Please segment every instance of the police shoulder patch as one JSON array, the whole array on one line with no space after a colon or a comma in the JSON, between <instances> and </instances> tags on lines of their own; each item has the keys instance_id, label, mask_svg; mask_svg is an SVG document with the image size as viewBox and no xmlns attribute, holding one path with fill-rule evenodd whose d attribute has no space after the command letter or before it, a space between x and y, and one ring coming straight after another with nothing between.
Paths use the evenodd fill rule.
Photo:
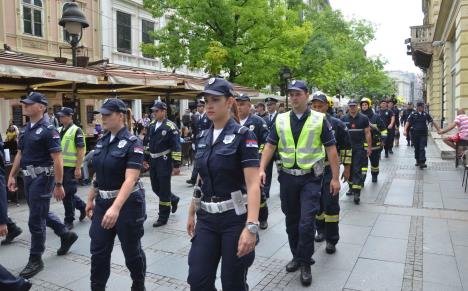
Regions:
<instances>
[{"instance_id":1,"label":"police shoulder patch","mask_svg":"<svg viewBox=\"0 0 468 291\"><path fill-rule=\"evenodd\" d=\"M49 129L53 129L55 127L51 124L50 124L46 127Z\"/></svg>"},{"instance_id":2,"label":"police shoulder patch","mask_svg":"<svg viewBox=\"0 0 468 291\"><path fill-rule=\"evenodd\" d=\"M171 121L167 121L167 125L173 130L176 130L177 128L177 126Z\"/></svg>"},{"instance_id":3,"label":"police shoulder patch","mask_svg":"<svg viewBox=\"0 0 468 291\"><path fill-rule=\"evenodd\" d=\"M133 135L131 135L127 138L131 141L136 141L138 139L137 136Z\"/></svg>"},{"instance_id":4,"label":"police shoulder patch","mask_svg":"<svg viewBox=\"0 0 468 291\"><path fill-rule=\"evenodd\" d=\"M248 130L249 132L249 128L245 127L246 126L241 126L238 130L238 132L236 133L241 134L245 134Z\"/></svg>"}]
</instances>

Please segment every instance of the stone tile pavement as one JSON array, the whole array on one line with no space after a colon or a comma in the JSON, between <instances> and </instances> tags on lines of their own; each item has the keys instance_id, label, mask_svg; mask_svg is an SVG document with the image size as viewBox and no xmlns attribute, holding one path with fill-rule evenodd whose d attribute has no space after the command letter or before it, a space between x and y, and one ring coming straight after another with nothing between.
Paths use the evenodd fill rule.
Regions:
<instances>
[{"instance_id":1,"label":"stone tile pavement","mask_svg":"<svg viewBox=\"0 0 468 291\"><path fill-rule=\"evenodd\" d=\"M252 290L436 290L468 290L468 196L461 187L462 169L455 169L453 161L442 160L433 143L428 146L428 168L422 171L415 168L412 149L402 140L401 145L389 159L382 159L378 184L373 184L367 179L361 205L357 206L346 196L347 186L342 186L341 199L340 241L335 255L326 255L324 242L317 244L315 256L316 264L312 267L313 282L310 288L300 286L299 273L286 273L284 267L291 257L285 232L284 217L281 213L277 181L272 184L272 197L269 202L270 210L269 228L261 233L261 241L256 250L256 259L249 272L248 281ZM142 241L147 257L147 290L189 290L186 280L188 268L186 259L191 244L184 228L192 190L184 183L191 171L185 166L181 175L173 178L173 191L182 197L179 211L171 216L168 226L154 230L152 224L156 217L157 197L151 192L148 178L143 178L147 192L147 208L148 218L145 224L145 234ZM88 233L90 222L75 223L75 230L80 236L78 241L67 256L57 257L55 253L61 241L48 229L47 235L47 249L44 255L45 269L31 280L34 284L33 290L89 290L89 277L90 261ZM0 247L0 262L17 275L27 261L30 236L27 227L28 210L23 202L20 205L10 204L10 216L24 229L24 233L12 245ZM112 273L108 283L108 290L130 290L131 281L118 240L116 240L112 258ZM53 201L51 210L63 217L63 206ZM85 198L87 187L80 187L79 196ZM217 287L222 288L218 278Z\"/></svg>"}]
</instances>

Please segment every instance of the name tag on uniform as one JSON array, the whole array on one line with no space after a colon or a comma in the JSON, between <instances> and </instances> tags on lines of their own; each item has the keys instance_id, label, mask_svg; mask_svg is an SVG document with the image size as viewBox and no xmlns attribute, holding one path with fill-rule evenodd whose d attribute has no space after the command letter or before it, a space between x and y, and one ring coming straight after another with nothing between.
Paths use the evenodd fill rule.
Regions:
<instances>
[{"instance_id":1,"label":"name tag on uniform","mask_svg":"<svg viewBox=\"0 0 468 291\"><path fill-rule=\"evenodd\" d=\"M226 135L224 138L223 142L224 144L228 144L232 143L235 138L235 134L229 134L231 135Z\"/></svg>"},{"instance_id":2,"label":"name tag on uniform","mask_svg":"<svg viewBox=\"0 0 468 291\"><path fill-rule=\"evenodd\" d=\"M198 144L198 148L205 148L206 146L206 144Z\"/></svg>"}]
</instances>

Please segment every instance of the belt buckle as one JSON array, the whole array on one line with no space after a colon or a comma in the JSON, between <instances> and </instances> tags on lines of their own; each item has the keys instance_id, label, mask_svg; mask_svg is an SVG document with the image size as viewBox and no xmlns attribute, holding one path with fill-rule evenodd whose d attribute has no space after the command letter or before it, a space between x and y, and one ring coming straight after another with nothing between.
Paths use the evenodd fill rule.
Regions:
<instances>
[{"instance_id":1,"label":"belt buckle","mask_svg":"<svg viewBox=\"0 0 468 291\"><path fill-rule=\"evenodd\" d=\"M218 212L218 213L222 213L223 211L222 203L216 203L217 208Z\"/></svg>"},{"instance_id":2,"label":"belt buckle","mask_svg":"<svg viewBox=\"0 0 468 291\"><path fill-rule=\"evenodd\" d=\"M297 176L301 175L300 170L298 169L292 169L293 171L293 175Z\"/></svg>"}]
</instances>

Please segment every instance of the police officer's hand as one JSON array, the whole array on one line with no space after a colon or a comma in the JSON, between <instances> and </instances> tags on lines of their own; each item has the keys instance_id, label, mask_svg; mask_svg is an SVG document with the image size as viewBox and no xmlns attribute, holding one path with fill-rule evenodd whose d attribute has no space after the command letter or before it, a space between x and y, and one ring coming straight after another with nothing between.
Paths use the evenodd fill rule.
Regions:
<instances>
[{"instance_id":1,"label":"police officer's hand","mask_svg":"<svg viewBox=\"0 0 468 291\"><path fill-rule=\"evenodd\" d=\"M53 192L54 196L57 201L62 201L64 199L65 195L65 194L63 186L58 186L56 185Z\"/></svg>"},{"instance_id":2,"label":"police officer's hand","mask_svg":"<svg viewBox=\"0 0 468 291\"><path fill-rule=\"evenodd\" d=\"M16 179L15 178L10 176L8 180L8 189L12 192L16 192L18 188L16 183Z\"/></svg>"},{"instance_id":3,"label":"police officer's hand","mask_svg":"<svg viewBox=\"0 0 468 291\"><path fill-rule=\"evenodd\" d=\"M103 218L101 225L104 229L109 229L113 228L118 218L120 211L117 207L111 206L106 212Z\"/></svg>"},{"instance_id":4,"label":"police officer's hand","mask_svg":"<svg viewBox=\"0 0 468 291\"><path fill-rule=\"evenodd\" d=\"M88 199L85 210L87 217L91 220L93 216L94 206L95 206L94 201L95 200L89 201Z\"/></svg>"},{"instance_id":5,"label":"police officer's hand","mask_svg":"<svg viewBox=\"0 0 468 291\"><path fill-rule=\"evenodd\" d=\"M8 229L6 224L0 224L0 237L2 236L6 236L8 233Z\"/></svg>"},{"instance_id":6,"label":"police officer's hand","mask_svg":"<svg viewBox=\"0 0 468 291\"><path fill-rule=\"evenodd\" d=\"M195 233L195 223L196 225L195 219L195 215L190 215L188 216L187 227L187 232L190 237L193 237Z\"/></svg>"},{"instance_id":7,"label":"police officer's hand","mask_svg":"<svg viewBox=\"0 0 468 291\"><path fill-rule=\"evenodd\" d=\"M242 257L248 254L253 251L254 251L257 239L256 235L252 233L246 228L244 228L239 239L238 244L238 250L237 255L238 257Z\"/></svg>"},{"instance_id":8,"label":"police officer's hand","mask_svg":"<svg viewBox=\"0 0 468 291\"><path fill-rule=\"evenodd\" d=\"M373 148L369 147L367 149L367 156L370 157L372 153L372 149Z\"/></svg>"},{"instance_id":9,"label":"police officer's hand","mask_svg":"<svg viewBox=\"0 0 468 291\"><path fill-rule=\"evenodd\" d=\"M344 170L341 177L344 182L348 181L350 176L350 166L346 166L345 165Z\"/></svg>"},{"instance_id":10,"label":"police officer's hand","mask_svg":"<svg viewBox=\"0 0 468 291\"><path fill-rule=\"evenodd\" d=\"M180 168L173 168L172 172L172 176L175 176L180 175Z\"/></svg>"},{"instance_id":11,"label":"police officer's hand","mask_svg":"<svg viewBox=\"0 0 468 291\"><path fill-rule=\"evenodd\" d=\"M340 183L337 177L336 179L332 179L330 183L330 193L333 195L331 196L335 196L339 194L341 187Z\"/></svg>"},{"instance_id":12,"label":"police officer's hand","mask_svg":"<svg viewBox=\"0 0 468 291\"><path fill-rule=\"evenodd\" d=\"M260 178L261 186L264 186L266 183L266 175L265 171L261 171L260 169L259 174Z\"/></svg>"},{"instance_id":13,"label":"police officer's hand","mask_svg":"<svg viewBox=\"0 0 468 291\"><path fill-rule=\"evenodd\" d=\"M147 161L143 161L143 167L144 171L148 171L150 167L148 162Z\"/></svg>"},{"instance_id":14,"label":"police officer's hand","mask_svg":"<svg viewBox=\"0 0 468 291\"><path fill-rule=\"evenodd\" d=\"M76 167L74 173L75 179L79 180L79 178L80 180L82 176L81 167Z\"/></svg>"}]
</instances>

